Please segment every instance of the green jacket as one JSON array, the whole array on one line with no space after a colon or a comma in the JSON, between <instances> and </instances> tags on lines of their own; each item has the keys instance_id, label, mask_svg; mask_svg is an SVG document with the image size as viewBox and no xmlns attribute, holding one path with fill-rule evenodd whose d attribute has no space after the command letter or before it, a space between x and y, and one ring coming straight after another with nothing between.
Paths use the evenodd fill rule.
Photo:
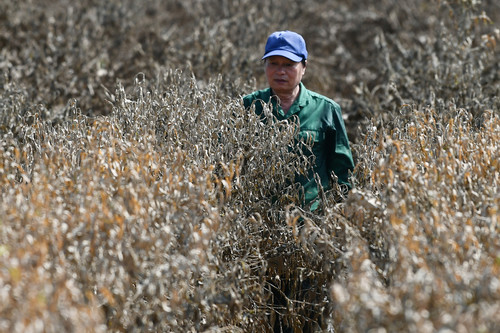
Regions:
<instances>
[{"instance_id":1,"label":"green jacket","mask_svg":"<svg viewBox=\"0 0 500 333\"><path fill-rule=\"evenodd\" d=\"M307 176L301 176L297 179L302 185L304 189L304 203L308 204L317 198L319 191L314 178L314 173L318 174L324 189L330 189L331 174L332 170L338 178L339 184L344 184L351 188L348 177L349 170L353 170L354 164L344 123L342 118L340 106L332 100L312 91L307 90L303 83L300 83L300 93L285 116L281 107L277 105L277 98L271 98L272 92L270 88L254 92L243 98L244 106L248 109L254 104L257 115L262 115L263 109L263 103L268 104L270 100L273 106L273 114L279 121L295 116L299 117L300 125L299 140L307 141L312 139L313 145L312 149L315 156L315 163L314 167ZM312 211L318 207L319 202L315 202L311 208Z\"/></svg>"}]
</instances>

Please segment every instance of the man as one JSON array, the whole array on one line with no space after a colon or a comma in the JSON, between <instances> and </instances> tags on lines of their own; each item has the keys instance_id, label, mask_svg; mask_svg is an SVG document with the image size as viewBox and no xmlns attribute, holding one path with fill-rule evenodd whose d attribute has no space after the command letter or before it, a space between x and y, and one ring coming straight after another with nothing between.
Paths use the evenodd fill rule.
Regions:
<instances>
[{"instance_id":1,"label":"man","mask_svg":"<svg viewBox=\"0 0 500 333\"><path fill-rule=\"evenodd\" d=\"M338 178L339 184L347 191L351 186L348 177L354 166L353 159L339 105L330 99L307 89L301 81L306 70L308 52L303 37L295 32L287 31L276 31L269 36L265 48L265 53L262 58L265 63L265 72L269 86L269 88L251 93L243 98L245 107L250 108L253 104L258 115L262 114L264 104L272 103L273 109L273 114L279 120L298 117L300 131L297 139L303 142L313 143L312 151L315 156L314 166L307 176L298 176L298 181L302 184L304 191L303 203L307 205L311 203L311 211L317 210L319 203L318 195L319 189L314 177L315 173L319 175L322 187L326 190L331 188L331 177L332 171Z\"/></svg>"}]
</instances>

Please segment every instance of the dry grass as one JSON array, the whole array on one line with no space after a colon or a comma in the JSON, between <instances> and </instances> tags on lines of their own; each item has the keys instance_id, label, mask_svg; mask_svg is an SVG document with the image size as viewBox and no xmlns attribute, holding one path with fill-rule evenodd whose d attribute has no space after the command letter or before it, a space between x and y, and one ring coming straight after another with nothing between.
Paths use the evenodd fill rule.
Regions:
<instances>
[{"instance_id":1,"label":"dry grass","mask_svg":"<svg viewBox=\"0 0 500 333\"><path fill-rule=\"evenodd\" d=\"M498 172L500 120L494 113L485 113L479 124L464 110L451 111L447 117L441 117L429 109L419 111L411 108L411 116L396 119L397 126L389 132L373 132L371 139L375 144L372 158L379 161L370 174L365 188L353 193L346 206L348 220L355 222L367 242L354 242L346 253L345 262L348 269L346 275L332 286L333 305L344 314L342 331L366 331L375 327L418 332L432 332L439 329L468 332L474 330L492 332L498 330L500 288L498 283L500 242L497 236L500 228L498 217L500 176Z\"/></svg>"},{"instance_id":2,"label":"dry grass","mask_svg":"<svg viewBox=\"0 0 500 333\"><path fill-rule=\"evenodd\" d=\"M362 332L498 331L500 319L499 156L500 129L499 102L498 2L494 1L365 1L328 3L289 1L285 4L262 1L221 1L217 6L207 1L81 2L0 2L0 69L0 192L0 332L146 331L199 332L272 332L271 325L281 323L311 331ZM299 190L293 185L294 175L308 168L310 162L294 148L295 124L262 121L242 107L240 96L264 84L259 53L269 32L284 27L304 33L311 55L305 85L337 99L343 107L357 165L352 178L356 187L341 204L336 189L323 194L323 213L313 214L296 205Z\"/></svg>"}]
</instances>

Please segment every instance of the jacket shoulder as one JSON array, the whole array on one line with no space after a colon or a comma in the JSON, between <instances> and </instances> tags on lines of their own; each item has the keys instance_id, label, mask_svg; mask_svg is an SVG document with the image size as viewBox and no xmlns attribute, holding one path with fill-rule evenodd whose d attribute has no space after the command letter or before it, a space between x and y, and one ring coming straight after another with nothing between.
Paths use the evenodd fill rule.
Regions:
<instances>
[{"instance_id":1,"label":"jacket shoulder","mask_svg":"<svg viewBox=\"0 0 500 333\"><path fill-rule=\"evenodd\" d=\"M340 112L341 108L339 104L332 99L313 91L309 91L310 98L317 104L323 104L330 107L333 110Z\"/></svg>"},{"instance_id":2,"label":"jacket shoulder","mask_svg":"<svg viewBox=\"0 0 500 333\"><path fill-rule=\"evenodd\" d=\"M269 89L264 89L262 90L258 90L244 96L243 99L244 105L247 109L251 106L254 101L261 100L265 103L267 103L270 95Z\"/></svg>"}]
</instances>

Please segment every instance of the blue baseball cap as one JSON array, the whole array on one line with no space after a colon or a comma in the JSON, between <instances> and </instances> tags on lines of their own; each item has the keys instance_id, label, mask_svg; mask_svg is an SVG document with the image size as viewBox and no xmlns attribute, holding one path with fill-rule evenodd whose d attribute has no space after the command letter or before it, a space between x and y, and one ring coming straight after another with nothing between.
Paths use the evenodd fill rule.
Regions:
<instances>
[{"instance_id":1,"label":"blue baseball cap","mask_svg":"<svg viewBox=\"0 0 500 333\"><path fill-rule=\"evenodd\" d=\"M295 62L300 62L307 59L308 51L307 53L305 40L303 38L300 34L290 31L278 31L273 33L268 37L267 42L265 48L265 53L262 59L272 56L282 56L287 58Z\"/></svg>"}]
</instances>

